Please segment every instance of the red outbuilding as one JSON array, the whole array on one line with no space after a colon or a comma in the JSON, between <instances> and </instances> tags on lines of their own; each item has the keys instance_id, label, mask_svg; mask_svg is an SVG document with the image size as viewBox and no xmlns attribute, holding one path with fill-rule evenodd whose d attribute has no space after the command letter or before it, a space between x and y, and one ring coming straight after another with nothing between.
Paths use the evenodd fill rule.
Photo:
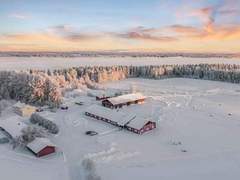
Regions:
<instances>
[{"instance_id":1,"label":"red outbuilding","mask_svg":"<svg viewBox=\"0 0 240 180\"><path fill-rule=\"evenodd\" d=\"M27 146L28 149L32 152L38 157L40 157L48 155L56 152L56 146L50 142L50 140L46 138L36 138L34 141L30 142Z\"/></svg>"},{"instance_id":2,"label":"red outbuilding","mask_svg":"<svg viewBox=\"0 0 240 180\"><path fill-rule=\"evenodd\" d=\"M102 101L102 105L105 107L112 108L112 109L117 108L121 108L123 106L128 105L126 106L133 104L139 104L144 102L146 98L145 96L144 96L140 93L133 93L131 94L127 94L119 96L106 99Z\"/></svg>"}]
</instances>

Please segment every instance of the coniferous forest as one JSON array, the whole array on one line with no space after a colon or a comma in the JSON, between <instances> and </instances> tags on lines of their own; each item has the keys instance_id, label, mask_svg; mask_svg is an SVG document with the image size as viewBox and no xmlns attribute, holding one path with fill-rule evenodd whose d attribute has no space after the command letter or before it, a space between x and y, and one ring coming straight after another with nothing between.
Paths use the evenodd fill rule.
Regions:
<instances>
[{"instance_id":1,"label":"coniferous forest","mask_svg":"<svg viewBox=\"0 0 240 180\"><path fill-rule=\"evenodd\" d=\"M148 66L109 66L75 67L66 69L39 71L40 70L17 71L0 71L0 99L10 99L19 100L26 103L37 105L48 105L54 107L60 105L64 92L68 90L84 87L87 87L91 89L99 89L99 83L121 80L127 78L145 78L154 79L177 78L190 78L207 80L220 81L232 83L240 83L240 65L220 64L200 64L198 65L170 65Z\"/></svg>"}]
</instances>

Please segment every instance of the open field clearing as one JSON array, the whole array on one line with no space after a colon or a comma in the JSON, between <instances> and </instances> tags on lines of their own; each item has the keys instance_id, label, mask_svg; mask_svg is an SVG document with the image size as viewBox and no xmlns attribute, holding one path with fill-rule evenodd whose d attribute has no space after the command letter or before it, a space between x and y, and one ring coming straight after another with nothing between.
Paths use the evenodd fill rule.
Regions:
<instances>
[{"instance_id":1,"label":"open field clearing","mask_svg":"<svg viewBox=\"0 0 240 180\"><path fill-rule=\"evenodd\" d=\"M148 115L157 122L157 128L141 136L125 130L120 130L114 126L85 116L83 111L92 104L99 104L94 97L89 97L84 92L76 97L67 96L64 100L69 107L67 111L59 110L55 113L46 111L41 113L46 117L53 120L57 123L60 128L60 134L50 139L64 152L65 162L61 154L38 160L31 157L30 153L21 156L12 151L8 145L0 145L1 160L0 165L4 179L8 180L12 179L12 169L10 166L15 168L20 179L30 179L36 176L40 179L44 178L47 179L63 179L78 180L82 175L81 164L83 159L90 159L94 161L96 165L97 174L105 180L138 179L142 180L148 178L155 180L163 179L168 180L204 179L208 180L219 179L217 180L234 179L238 179L240 175L239 171L240 157L240 143L236 139L240 134L240 86L236 84L198 80L176 78L178 79L155 80L137 79L130 79L103 84L107 88L127 89L134 84L137 91L141 92L148 97L147 101L141 105L134 105L122 108L120 111L126 113L135 113L140 116ZM15 116L9 109L2 113L1 120L7 117ZM89 130L98 131L98 135L90 137L84 134ZM81 106L74 104L77 100L85 103ZM56 173L61 167L66 170L56 175Z\"/></svg>"}]
</instances>

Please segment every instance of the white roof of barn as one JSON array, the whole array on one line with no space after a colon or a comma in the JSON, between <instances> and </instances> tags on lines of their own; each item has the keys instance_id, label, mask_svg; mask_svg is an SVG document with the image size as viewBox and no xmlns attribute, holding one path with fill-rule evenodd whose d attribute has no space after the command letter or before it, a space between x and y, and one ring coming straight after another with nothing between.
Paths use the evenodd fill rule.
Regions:
<instances>
[{"instance_id":1,"label":"white roof of barn","mask_svg":"<svg viewBox=\"0 0 240 180\"><path fill-rule=\"evenodd\" d=\"M139 117L135 117L137 118L133 120L128 123L127 126L140 130L146 123L150 121L149 118Z\"/></svg>"},{"instance_id":2,"label":"white roof of barn","mask_svg":"<svg viewBox=\"0 0 240 180\"><path fill-rule=\"evenodd\" d=\"M27 125L21 121L21 119L17 117L13 117L0 121L0 127L1 127L6 131L14 138L15 138L21 135L22 133L22 129L26 127L27 127Z\"/></svg>"},{"instance_id":3,"label":"white roof of barn","mask_svg":"<svg viewBox=\"0 0 240 180\"><path fill-rule=\"evenodd\" d=\"M123 103L135 101L140 99L144 99L147 98L140 93L133 93L131 94L127 94L115 97L109 98L108 101L112 103L114 105Z\"/></svg>"},{"instance_id":4,"label":"white roof of barn","mask_svg":"<svg viewBox=\"0 0 240 180\"><path fill-rule=\"evenodd\" d=\"M122 112L118 112L115 110L110 109L102 106L97 105L93 105L89 107L84 111L93 114L97 116L105 118L118 123L118 124L123 126L124 125L136 117L134 114L126 114Z\"/></svg>"},{"instance_id":5,"label":"white roof of barn","mask_svg":"<svg viewBox=\"0 0 240 180\"><path fill-rule=\"evenodd\" d=\"M52 147L56 147L55 146L49 139L45 138L36 138L35 140L27 144L27 147L30 148L33 152L37 153L41 151L43 149L48 146Z\"/></svg>"}]
</instances>

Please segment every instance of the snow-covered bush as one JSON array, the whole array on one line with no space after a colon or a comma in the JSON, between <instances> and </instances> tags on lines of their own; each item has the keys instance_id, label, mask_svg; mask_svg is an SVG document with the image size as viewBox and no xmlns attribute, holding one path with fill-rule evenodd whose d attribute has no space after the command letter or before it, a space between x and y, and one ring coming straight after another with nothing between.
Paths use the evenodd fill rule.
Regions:
<instances>
[{"instance_id":1,"label":"snow-covered bush","mask_svg":"<svg viewBox=\"0 0 240 180\"><path fill-rule=\"evenodd\" d=\"M22 131L22 136L21 136L24 141L24 142L28 143L32 142L35 138L40 137L46 137L47 135L47 133L43 128L35 126L29 126L25 128Z\"/></svg>"},{"instance_id":2,"label":"snow-covered bush","mask_svg":"<svg viewBox=\"0 0 240 180\"><path fill-rule=\"evenodd\" d=\"M0 100L0 116L2 112L4 110L12 104L8 101L3 99L4 100Z\"/></svg>"},{"instance_id":3,"label":"snow-covered bush","mask_svg":"<svg viewBox=\"0 0 240 180\"><path fill-rule=\"evenodd\" d=\"M22 129L22 133L21 136L15 137L17 138L12 139L12 143L14 150L17 147L25 147L26 145L34 140L36 139L34 138L41 137L46 137L47 133L45 130L39 127L33 126L27 126L26 128Z\"/></svg>"},{"instance_id":4,"label":"snow-covered bush","mask_svg":"<svg viewBox=\"0 0 240 180\"><path fill-rule=\"evenodd\" d=\"M27 144L25 143L21 136L20 136L18 137L17 137L13 139L12 139L11 143L12 145L13 150L14 149L18 147L26 147Z\"/></svg>"},{"instance_id":5,"label":"snow-covered bush","mask_svg":"<svg viewBox=\"0 0 240 180\"><path fill-rule=\"evenodd\" d=\"M59 129L57 125L51 121L43 117L36 113L32 114L30 118L30 121L32 124L36 124L44 128L49 132L53 134L57 134L59 131Z\"/></svg>"},{"instance_id":6,"label":"snow-covered bush","mask_svg":"<svg viewBox=\"0 0 240 180\"><path fill-rule=\"evenodd\" d=\"M101 180L101 177L97 175L96 170L95 164L94 161L93 161L90 159L84 159L82 162L82 168L83 166L85 180Z\"/></svg>"}]
</instances>

